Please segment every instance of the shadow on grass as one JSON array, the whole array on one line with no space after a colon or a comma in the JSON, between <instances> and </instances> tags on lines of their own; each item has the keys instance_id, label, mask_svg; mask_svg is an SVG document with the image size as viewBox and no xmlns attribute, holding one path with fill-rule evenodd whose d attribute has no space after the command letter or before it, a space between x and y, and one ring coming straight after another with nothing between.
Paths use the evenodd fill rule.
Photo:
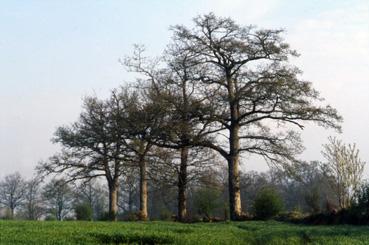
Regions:
<instances>
[{"instance_id":1,"label":"shadow on grass","mask_svg":"<svg viewBox=\"0 0 369 245\"><path fill-rule=\"evenodd\" d=\"M147 245L162 244L169 244L174 243L174 238L168 235L162 234L131 234L115 233L111 234L101 233L91 233L89 234L100 242L100 243L105 244L143 244Z\"/></svg>"},{"instance_id":2,"label":"shadow on grass","mask_svg":"<svg viewBox=\"0 0 369 245\"><path fill-rule=\"evenodd\" d=\"M346 237L352 239L360 238L364 233L368 232L360 229L353 229L349 227L341 226L316 227L298 226L291 227L287 226L283 227L275 227L257 226L255 227L243 225L239 225L238 228L246 231L252 233L252 244L273 244L277 241L289 241L300 244L309 244L318 242L321 240Z\"/></svg>"}]
</instances>

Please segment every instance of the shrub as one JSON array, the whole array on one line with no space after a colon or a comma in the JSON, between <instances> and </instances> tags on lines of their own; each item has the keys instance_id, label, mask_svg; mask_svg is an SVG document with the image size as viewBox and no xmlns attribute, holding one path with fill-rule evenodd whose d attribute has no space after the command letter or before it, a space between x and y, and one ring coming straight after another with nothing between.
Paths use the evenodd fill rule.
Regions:
<instances>
[{"instance_id":1,"label":"shrub","mask_svg":"<svg viewBox=\"0 0 369 245\"><path fill-rule=\"evenodd\" d=\"M102 212L100 216L98 218L99 221L108 221L112 220L113 216L112 215L109 211L106 211Z\"/></svg>"},{"instance_id":2,"label":"shrub","mask_svg":"<svg viewBox=\"0 0 369 245\"><path fill-rule=\"evenodd\" d=\"M45 221L56 221L57 220L55 216L56 215L48 215L45 217Z\"/></svg>"},{"instance_id":3,"label":"shrub","mask_svg":"<svg viewBox=\"0 0 369 245\"><path fill-rule=\"evenodd\" d=\"M213 213L216 209L221 207L221 204L219 200L220 193L218 190L205 187L197 190L194 195L194 204L195 208L199 215L203 215L206 220L210 220Z\"/></svg>"},{"instance_id":4,"label":"shrub","mask_svg":"<svg viewBox=\"0 0 369 245\"><path fill-rule=\"evenodd\" d=\"M361 214L369 216L369 183L363 183L356 193L354 201L352 205L353 208L358 210Z\"/></svg>"},{"instance_id":5,"label":"shrub","mask_svg":"<svg viewBox=\"0 0 369 245\"><path fill-rule=\"evenodd\" d=\"M93 214L92 209L89 204L79 204L75 206L76 219L79 220L92 220L92 216Z\"/></svg>"},{"instance_id":6,"label":"shrub","mask_svg":"<svg viewBox=\"0 0 369 245\"><path fill-rule=\"evenodd\" d=\"M314 188L310 191L306 192L305 197L304 195L305 201L305 202L310 209L311 212L314 213L320 213L321 210L320 205L321 207L320 202L321 204L320 196L318 188Z\"/></svg>"},{"instance_id":7,"label":"shrub","mask_svg":"<svg viewBox=\"0 0 369 245\"><path fill-rule=\"evenodd\" d=\"M283 203L281 198L280 196L274 189L270 188L263 188L257 195L254 201L253 208L254 214L257 219L269 219L275 216L281 211L283 207Z\"/></svg>"}]
</instances>

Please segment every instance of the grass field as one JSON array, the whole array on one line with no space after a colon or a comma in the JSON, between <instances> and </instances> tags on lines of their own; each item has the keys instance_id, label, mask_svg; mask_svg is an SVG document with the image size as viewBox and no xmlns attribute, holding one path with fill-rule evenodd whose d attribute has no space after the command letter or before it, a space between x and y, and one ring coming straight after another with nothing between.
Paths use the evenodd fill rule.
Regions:
<instances>
[{"instance_id":1,"label":"grass field","mask_svg":"<svg viewBox=\"0 0 369 245\"><path fill-rule=\"evenodd\" d=\"M246 222L212 223L184 224L169 222L156 222L138 223L120 222L116 223L100 222L76 222L72 221L60 222L0 221L0 244L311 244L369 244L369 226L308 226L287 224L272 221L264 222L250 221Z\"/></svg>"}]
</instances>

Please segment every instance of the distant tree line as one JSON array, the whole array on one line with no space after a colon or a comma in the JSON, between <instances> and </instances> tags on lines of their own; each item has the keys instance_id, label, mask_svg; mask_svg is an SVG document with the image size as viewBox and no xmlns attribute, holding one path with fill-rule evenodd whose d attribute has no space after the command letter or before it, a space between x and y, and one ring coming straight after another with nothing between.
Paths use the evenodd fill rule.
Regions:
<instances>
[{"instance_id":1,"label":"distant tree line","mask_svg":"<svg viewBox=\"0 0 369 245\"><path fill-rule=\"evenodd\" d=\"M240 172L240 181L242 204L242 209L248 212L249 217L264 218L277 214L282 211L297 214L315 214L337 212L341 209L366 210L368 202L368 185L362 180L362 176L364 164L358 156L359 152L354 145L347 145L334 138L329 138L329 143L323 146L323 154L328 161L297 162L288 169L272 168L266 172ZM18 173L5 176L0 182L0 218L6 219L51 220L111 220L111 215L109 207L109 189L101 178L75 181L68 181L64 178L54 178L45 180L38 176L27 180ZM197 169L195 173L191 172L191 179L187 186L186 205L187 217L194 221L201 221L224 220L229 219L228 190L228 184L225 166L214 156L213 164L201 169ZM178 186L174 185L177 180L177 173L169 173L168 169L171 165L164 165L163 169L155 169L149 174L147 190L148 196L147 202L148 212L151 220L177 220L178 216L174 215L178 210ZM123 220L142 220L140 207L141 197L139 188L140 182L140 173L133 168L131 172L126 172L122 175L118 186L116 219Z\"/></svg>"}]
</instances>

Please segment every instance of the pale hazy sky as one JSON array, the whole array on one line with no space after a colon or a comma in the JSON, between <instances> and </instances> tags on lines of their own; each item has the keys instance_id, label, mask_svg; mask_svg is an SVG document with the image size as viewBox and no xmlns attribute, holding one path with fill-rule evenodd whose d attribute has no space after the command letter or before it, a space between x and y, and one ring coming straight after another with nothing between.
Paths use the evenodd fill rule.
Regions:
<instances>
[{"instance_id":1,"label":"pale hazy sky","mask_svg":"<svg viewBox=\"0 0 369 245\"><path fill-rule=\"evenodd\" d=\"M31 176L35 165L39 160L46 159L59 148L49 141L56 127L76 120L81 109L81 98L86 95L96 94L103 97L107 95L109 90L133 79L132 75L128 75L118 63L118 59L132 52L132 44L137 43L145 44L151 55L158 55L168 42L170 34L168 27L175 24L191 24L191 19L197 15L212 12L220 16L231 17L243 25L254 24L260 27L286 29L285 39L302 55L294 62L304 71L303 78L311 81L331 105L337 108L344 118L343 134L338 136L346 142L356 142L361 152L362 159L369 162L369 11L369 0L181 0L138 0L134 1L60 0L27 0L0 0L0 178L7 174L17 171L26 176ZM307 160L322 159L320 152L322 144L327 142L327 135L335 135L335 132L308 126L302 134L307 149L301 157ZM267 169L260 161L252 159L246 160L243 168L261 170ZM369 178L369 165L364 176Z\"/></svg>"}]
</instances>

